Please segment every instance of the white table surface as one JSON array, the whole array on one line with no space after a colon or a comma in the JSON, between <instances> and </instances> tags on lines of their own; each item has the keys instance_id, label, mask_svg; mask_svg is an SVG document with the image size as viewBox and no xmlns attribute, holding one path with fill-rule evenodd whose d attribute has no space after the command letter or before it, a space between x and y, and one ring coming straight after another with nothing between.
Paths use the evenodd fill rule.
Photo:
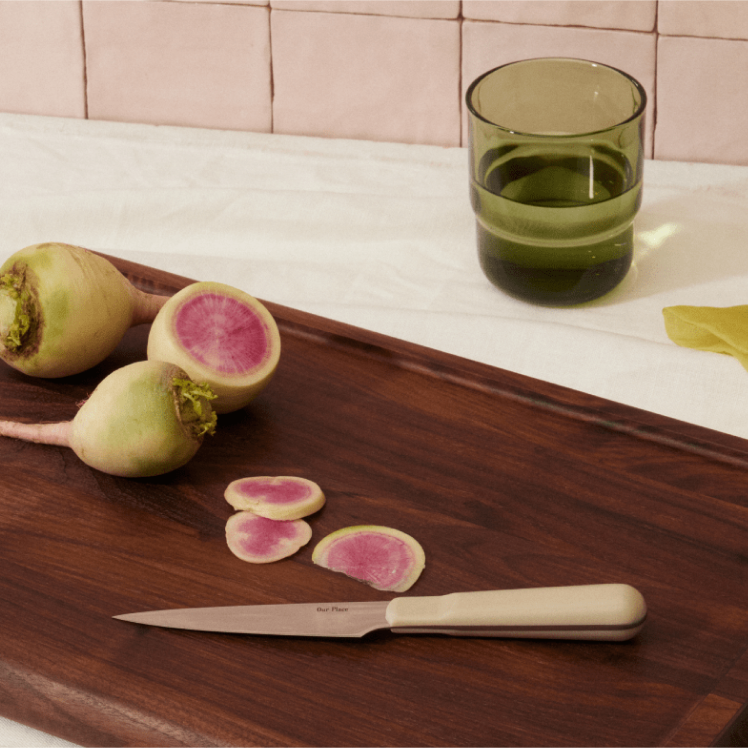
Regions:
<instances>
[{"instance_id":1,"label":"white table surface","mask_svg":"<svg viewBox=\"0 0 748 748\"><path fill-rule=\"evenodd\" d=\"M678 348L665 336L661 308L678 304L725 306L748 303L748 167L647 161L643 204L636 222L635 266L621 286L602 300L565 310L536 307L503 295L484 278L477 263L473 217L468 200L466 149L201 130L0 114L0 258L37 241L65 241L201 280L219 280L244 289L251 295L748 439L748 372L732 357ZM61 746L69 743L0 718L0 746Z\"/></svg>"}]
</instances>

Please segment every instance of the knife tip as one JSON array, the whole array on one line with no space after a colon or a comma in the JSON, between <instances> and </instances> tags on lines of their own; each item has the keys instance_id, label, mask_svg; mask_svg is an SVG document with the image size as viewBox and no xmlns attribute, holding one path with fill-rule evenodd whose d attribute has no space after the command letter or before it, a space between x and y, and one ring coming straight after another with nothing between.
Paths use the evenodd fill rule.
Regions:
<instances>
[{"instance_id":1,"label":"knife tip","mask_svg":"<svg viewBox=\"0 0 748 748\"><path fill-rule=\"evenodd\" d=\"M114 619L121 620L131 622L133 621L133 614L118 614L120 615L115 615L111 617Z\"/></svg>"}]
</instances>

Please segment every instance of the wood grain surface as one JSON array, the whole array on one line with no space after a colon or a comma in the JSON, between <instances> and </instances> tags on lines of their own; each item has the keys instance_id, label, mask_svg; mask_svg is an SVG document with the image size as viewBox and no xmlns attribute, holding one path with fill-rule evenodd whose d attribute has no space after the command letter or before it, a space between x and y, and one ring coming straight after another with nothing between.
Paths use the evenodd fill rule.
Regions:
<instances>
[{"instance_id":1,"label":"wood grain surface","mask_svg":"<svg viewBox=\"0 0 748 748\"><path fill-rule=\"evenodd\" d=\"M748 689L748 442L268 303L281 329L283 350L276 378L255 402L240 412L219 417L219 429L185 468L155 479L117 479L86 467L69 450L0 439L3 479L0 488L0 714L81 744L100 746L558 746L745 745ZM314 543L337 528L360 523L390 525L412 534L426 549L426 569L408 595L437 595L455 591L610 582L631 583L645 595L651 616L643 632L627 644L409 636L377 633L360 640L253 637L146 628L111 619L115 614L170 607L386 599L392 596L311 563ZM227 483L242 476L293 474L316 480L327 494L327 505L310 519L314 539L294 557L270 565L251 565L234 558L225 545L224 526L232 511L222 496ZM148 326L133 328L110 359L86 374L59 380L33 380L4 366L0 370L0 417L51 421L69 418L106 372L145 355ZM173 293L188 280L117 260L113 261L142 289Z\"/></svg>"}]
</instances>

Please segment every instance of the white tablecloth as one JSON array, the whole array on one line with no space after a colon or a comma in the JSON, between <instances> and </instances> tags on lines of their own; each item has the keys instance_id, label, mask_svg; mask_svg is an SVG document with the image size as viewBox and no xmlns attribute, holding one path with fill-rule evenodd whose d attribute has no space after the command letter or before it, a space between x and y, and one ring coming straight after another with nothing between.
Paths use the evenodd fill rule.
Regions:
<instances>
[{"instance_id":1,"label":"white tablecloth","mask_svg":"<svg viewBox=\"0 0 748 748\"><path fill-rule=\"evenodd\" d=\"M748 303L748 167L648 161L645 166L644 203L636 222L637 246L634 269L620 287L604 299L580 307L559 309L532 306L503 295L484 278L477 263L473 217L468 199L467 151L459 149L59 119L0 114L0 258L36 242L55 240L77 244L201 280L219 280L242 288L252 295L748 439L748 372L731 357L679 348L665 336L661 309L676 304L724 306ZM0 721L0 745L62 745L66 743L7 721Z\"/></svg>"}]
</instances>

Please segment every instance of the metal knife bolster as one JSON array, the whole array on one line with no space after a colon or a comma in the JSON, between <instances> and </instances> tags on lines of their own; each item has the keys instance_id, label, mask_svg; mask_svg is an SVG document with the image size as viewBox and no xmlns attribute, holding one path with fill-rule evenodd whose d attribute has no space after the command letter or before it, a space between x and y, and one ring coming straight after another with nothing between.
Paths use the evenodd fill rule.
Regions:
<instances>
[{"instance_id":1,"label":"metal knife bolster","mask_svg":"<svg viewBox=\"0 0 748 748\"><path fill-rule=\"evenodd\" d=\"M643 628L647 613L645 600L635 588L623 583L454 593L442 596L394 598L384 613L393 633L441 633L454 636L471 636L622 641L632 638Z\"/></svg>"}]
</instances>

